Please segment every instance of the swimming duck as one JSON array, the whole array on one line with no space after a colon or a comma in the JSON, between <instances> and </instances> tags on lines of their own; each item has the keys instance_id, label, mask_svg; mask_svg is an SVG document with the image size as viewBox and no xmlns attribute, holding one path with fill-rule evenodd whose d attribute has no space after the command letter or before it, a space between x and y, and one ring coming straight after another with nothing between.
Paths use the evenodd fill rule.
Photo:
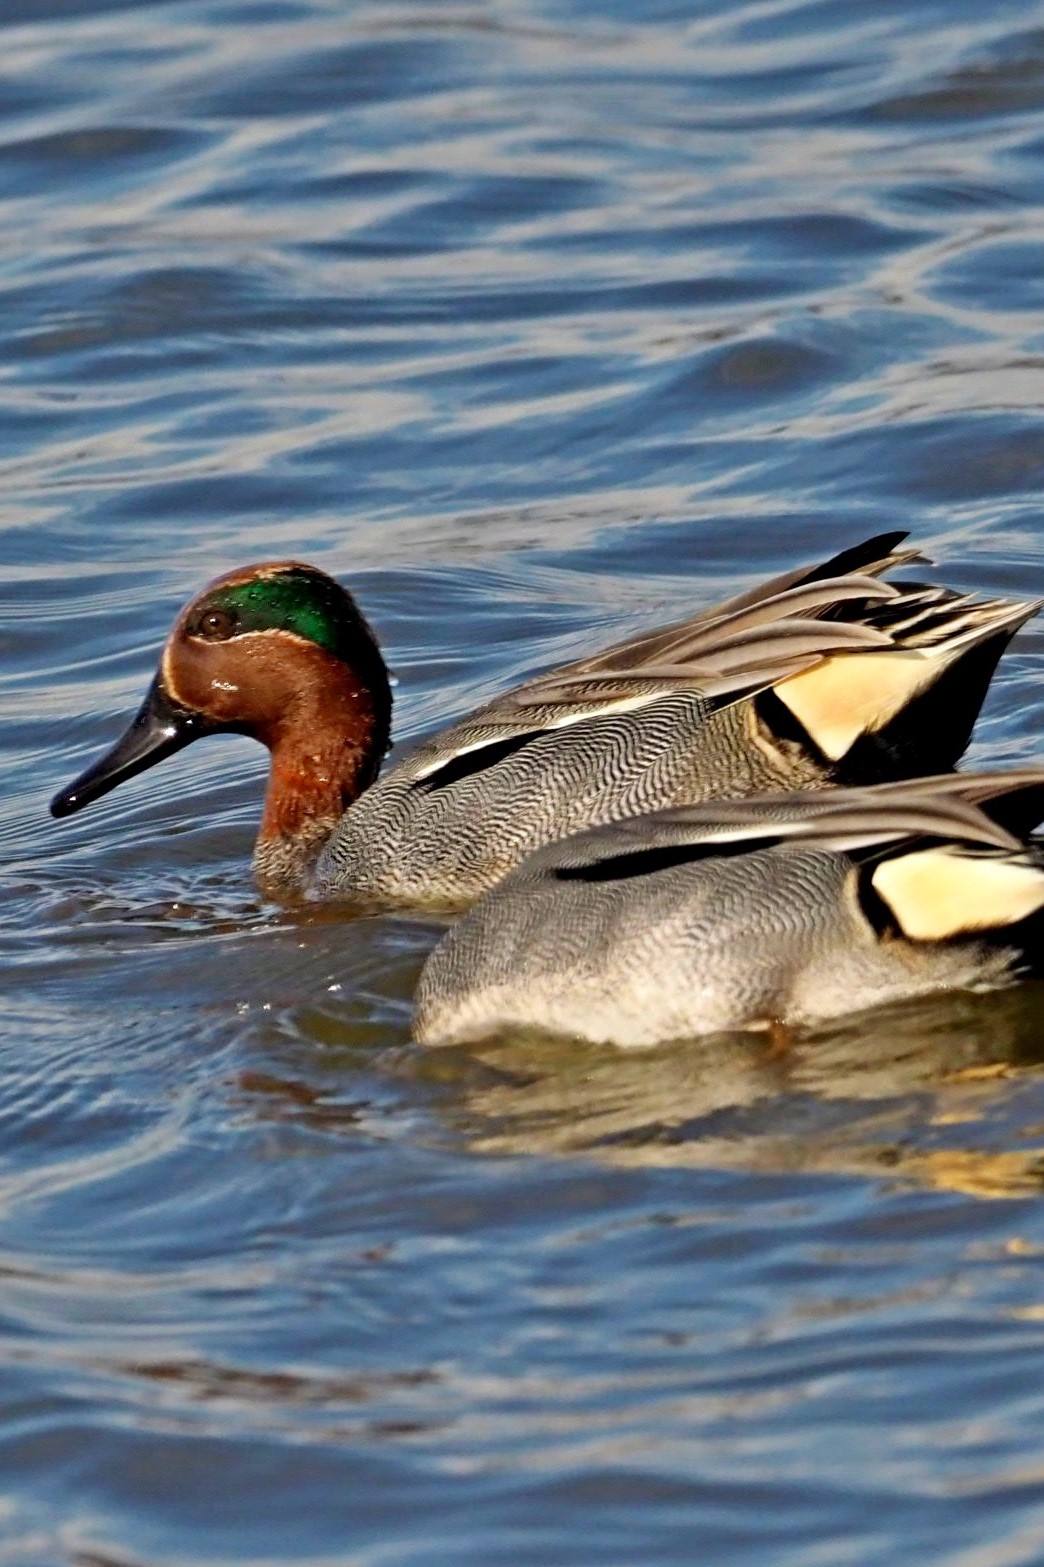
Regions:
<instances>
[{"instance_id":1,"label":"swimming duck","mask_svg":"<svg viewBox=\"0 0 1044 1567\"><path fill-rule=\"evenodd\" d=\"M1044 959L1044 841L1030 842L1027 833L1044 814L1044 768L990 774L957 774L872 787L786 794L679 808L619 822L543 847L489 892L441 939L422 971L416 995L414 1036L424 1044L458 1043L519 1026L638 1048L701 1033L808 1022L931 991L995 984Z\"/></svg>"},{"instance_id":2,"label":"swimming duck","mask_svg":"<svg viewBox=\"0 0 1044 1567\"><path fill-rule=\"evenodd\" d=\"M260 890L288 902L303 897L412 905L465 906L541 844L600 823L674 804L945 770L961 756L1000 653L1036 605L976 598L936 586L883 583L884 572L922 559L894 532L869 540L818 565L791 571L691 619L654 630L528 681L429 739L377 777L390 734L391 691L376 637L348 592L318 568L291 561L255 565L220 576L186 606L176 620L143 706L115 747L53 799L52 813L64 817L202 736L225 731L252 735L271 751L269 784L253 864Z\"/></svg>"}]
</instances>

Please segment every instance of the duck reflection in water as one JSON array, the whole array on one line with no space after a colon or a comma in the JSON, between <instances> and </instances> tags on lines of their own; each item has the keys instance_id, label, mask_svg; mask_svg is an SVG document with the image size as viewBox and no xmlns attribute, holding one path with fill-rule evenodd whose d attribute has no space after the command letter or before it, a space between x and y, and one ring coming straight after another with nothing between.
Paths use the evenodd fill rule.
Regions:
<instances>
[{"instance_id":1,"label":"duck reflection in water","mask_svg":"<svg viewBox=\"0 0 1044 1567\"><path fill-rule=\"evenodd\" d=\"M1037 980L1010 990L983 994L957 992L898 1003L795 1034L785 1052L772 1049L759 1034L721 1034L633 1052L517 1031L468 1046L416 1052L415 1071L442 1086L442 1113L473 1150L482 1154L580 1157L618 1168L679 1167L781 1173L855 1174L989 1198L1036 1194L1044 1187L1044 1073L1044 1031L1040 1023L1044 986Z\"/></svg>"}]
</instances>

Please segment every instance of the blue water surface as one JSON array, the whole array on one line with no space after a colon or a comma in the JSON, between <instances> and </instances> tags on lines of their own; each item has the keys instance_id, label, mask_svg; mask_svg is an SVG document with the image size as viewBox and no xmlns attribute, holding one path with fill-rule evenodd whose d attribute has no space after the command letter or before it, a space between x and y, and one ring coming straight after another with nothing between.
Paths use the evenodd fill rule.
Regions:
<instances>
[{"instance_id":1,"label":"blue water surface","mask_svg":"<svg viewBox=\"0 0 1044 1567\"><path fill-rule=\"evenodd\" d=\"M409 993L438 927L406 916L351 921L283 913L256 898L247 869L266 760L243 738L198 745L69 822L52 823L45 804L133 713L174 611L210 575L257 558L299 556L338 574L356 592L396 671L396 737L405 741L542 667L885 528L908 527L951 586L1044 595L1044 6L1024 0L701 0L2 0L0 15L0 932L0 1566L629 1567L647 1563L801 1567L1037 1567L1044 1556L1044 1046L1038 990L946 999L847 1021L774 1057L756 1039L694 1043L637 1055L532 1039L427 1055L408 1043ZM1031 624L1005 662L974 745L980 763L1040 757L1042 632Z\"/></svg>"}]
</instances>

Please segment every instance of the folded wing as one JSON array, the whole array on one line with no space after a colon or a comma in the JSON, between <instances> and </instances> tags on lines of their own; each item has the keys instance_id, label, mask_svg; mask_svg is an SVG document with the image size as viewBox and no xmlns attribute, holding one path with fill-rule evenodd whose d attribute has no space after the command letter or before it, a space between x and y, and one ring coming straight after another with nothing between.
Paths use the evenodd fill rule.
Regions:
<instances>
[{"instance_id":1,"label":"folded wing","mask_svg":"<svg viewBox=\"0 0 1044 1567\"><path fill-rule=\"evenodd\" d=\"M1037 606L973 597L935 586L885 584L877 579L891 568L920 560L916 551L898 549L903 532L876 537L819 565L788 572L709 611L635 637L551 671L505 693L421 747L403 766L412 781L435 783L459 770L465 756L469 773L490 765L532 737L607 714L635 711L673 692L693 692L713 710L771 689L827 762L839 761L863 734L882 729L968 650L988 640L1006 640Z\"/></svg>"}]
</instances>

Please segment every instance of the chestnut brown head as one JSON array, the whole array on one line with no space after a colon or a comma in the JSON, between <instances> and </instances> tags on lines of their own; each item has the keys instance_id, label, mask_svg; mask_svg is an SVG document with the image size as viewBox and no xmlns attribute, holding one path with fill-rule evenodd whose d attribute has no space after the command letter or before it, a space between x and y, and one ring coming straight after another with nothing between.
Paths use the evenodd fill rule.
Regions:
<instances>
[{"instance_id":1,"label":"chestnut brown head","mask_svg":"<svg viewBox=\"0 0 1044 1567\"><path fill-rule=\"evenodd\" d=\"M177 619L142 708L115 747L52 800L53 815L69 815L198 738L208 734L232 732L253 736L274 751L284 743L308 744L325 734L371 756L371 778L387 745L391 699L386 669L375 636L349 593L323 571L298 562L274 562L245 568L218 578L186 606Z\"/></svg>"}]
</instances>

